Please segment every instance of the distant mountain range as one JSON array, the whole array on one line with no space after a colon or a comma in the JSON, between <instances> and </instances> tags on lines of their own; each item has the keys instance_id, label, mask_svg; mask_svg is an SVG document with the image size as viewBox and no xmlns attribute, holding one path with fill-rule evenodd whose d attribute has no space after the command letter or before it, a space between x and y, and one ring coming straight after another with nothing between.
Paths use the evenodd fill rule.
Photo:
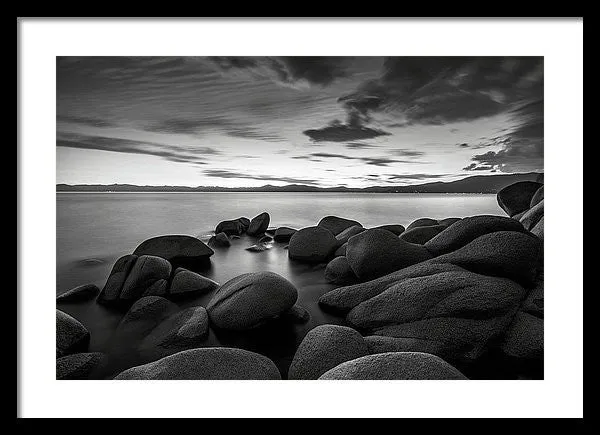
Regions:
<instances>
[{"instance_id":1,"label":"distant mountain range","mask_svg":"<svg viewBox=\"0 0 600 435\"><path fill-rule=\"evenodd\" d=\"M377 186L362 188L335 187L327 188L296 184L281 186L266 185L261 187L242 187L232 188L213 186L200 186L196 187L182 186L142 186L127 184L95 185L79 185L57 184L57 192L354 192L377 193L496 193L504 187L519 181L535 181L543 178L543 173L531 172L529 173L507 174L471 176L463 179L450 182L434 182L406 186Z\"/></svg>"}]
</instances>

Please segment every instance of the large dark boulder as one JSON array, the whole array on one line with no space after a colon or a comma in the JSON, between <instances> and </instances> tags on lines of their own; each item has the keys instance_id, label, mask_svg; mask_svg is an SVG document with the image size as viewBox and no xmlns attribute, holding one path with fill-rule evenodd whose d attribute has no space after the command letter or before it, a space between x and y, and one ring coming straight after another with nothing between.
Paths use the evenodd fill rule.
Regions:
<instances>
[{"instance_id":1,"label":"large dark boulder","mask_svg":"<svg viewBox=\"0 0 600 435\"><path fill-rule=\"evenodd\" d=\"M329 262L326 267L324 274L326 281L337 284L345 284L355 282L357 281L357 277L352 270L345 256L338 256Z\"/></svg>"},{"instance_id":2,"label":"large dark boulder","mask_svg":"<svg viewBox=\"0 0 600 435\"><path fill-rule=\"evenodd\" d=\"M296 260L304 262L315 263L325 262L331 257L333 253L339 245L338 241L335 237L332 232L322 227L317 226L304 228L296 232L290 239L288 250L288 255L290 259Z\"/></svg>"},{"instance_id":3,"label":"large dark boulder","mask_svg":"<svg viewBox=\"0 0 600 435\"><path fill-rule=\"evenodd\" d=\"M542 216L536 225L531 229L531 233L535 235L543 242L544 238L544 216Z\"/></svg>"},{"instance_id":4,"label":"large dark boulder","mask_svg":"<svg viewBox=\"0 0 600 435\"><path fill-rule=\"evenodd\" d=\"M139 257L130 271L121 290L119 297L121 301L128 301L132 302L144 296L161 296L166 294L168 285L168 280L172 271L171 264L165 259L160 257L148 255L143 255Z\"/></svg>"},{"instance_id":5,"label":"large dark boulder","mask_svg":"<svg viewBox=\"0 0 600 435\"><path fill-rule=\"evenodd\" d=\"M231 246L231 242L229 238L225 232L220 232L210 238L208 242L208 246L213 247L227 247Z\"/></svg>"},{"instance_id":6,"label":"large dark boulder","mask_svg":"<svg viewBox=\"0 0 600 435\"><path fill-rule=\"evenodd\" d=\"M236 220L242 225L243 232L245 232L247 231L249 227L251 222L250 219L249 219L245 217L241 217Z\"/></svg>"},{"instance_id":7,"label":"large dark boulder","mask_svg":"<svg viewBox=\"0 0 600 435\"><path fill-rule=\"evenodd\" d=\"M439 224L438 220L430 218L419 218L409 224L406 228L407 231L417 227L430 226L438 225Z\"/></svg>"},{"instance_id":8,"label":"large dark boulder","mask_svg":"<svg viewBox=\"0 0 600 435\"><path fill-rule=\"evenodd\" d=\"M337 241L338 239L338 244L343 245L341 244L347 243L350 238L351 237L360 233L366 230L364 227L358 225L354 225L356 226L349 227L341 232L336 236Z\"/></svg>"},{"instance_id":9,"label":"large dark boulder","mask_svg":"<svg viewBox=\"0 0 600 435\"><path fill-rule=\"evenodd\" d=\"M451 226L453 224L462 220L462 218L452 217L448 218L442 219L438 221L439 225L443 225L447 227Z\"/></svg>"},{"instance_id":10,"label":"large dark boulder","mask_svg":"<svg viewBox=\"0 0 600 435\"><path fill-rule=\"evenodd\" d=\"M298 296L296 288L284 278L272 272L257 272L244 274L232 279L221 286L214 295L207 307L212 324L219 328L233 330L245 330L259 326L269 320L279 316L294 305Z\"/></svg>"},{"instance_id":11,"label":"large dark boulder","mask_svg":"<svg viewBox=\"0 0 600 435\"><path fill-rule=\"evenodd\" d=\"M280 380L281 376L275 364L268 358L253 352L235 348L220 348L202 348L183 351L150 363L128 369L115 377L116 380Z\"/></svg>"},{"instance_id":12,"label":"large dark boulder","mask_svg":"<svg viewBox=\"0 0 600 435\"><path fill-rule=\"evenodd\" d=\"M544 199L544 185L542 185L536 192L533 196L530 203L530 208L535 206L537 204Z\"/></svg>"},{"instance_id":13,"label":"large dark boulder","mask_svg":"<svg viewBox=\"0 0 600 435\"><path fill-rule=\"evenodd\" d=\"M90 334L83 324L71 316L57 309L56 312L56 357L58 358L70 354L80 352L86 352L88 348L90 339Z\"/></svg>"},{"instance_id":14,"label":"large dark boulder","mask_svg":"<svg viewBox=\"0 0 600 435\"><path fill-rule=\"evenodd\" d=\"M97 299L98 303L110 304L114 304L118 303L122 288L131 270L138 258L136 255L125 255L116 261L102 290Z\"/></svg>"},{"instance_id":15,"label":"large dark boulder","mask_svg":"<svg viewBox=\"0 0 600 435\"><path fill-rule=\"evenodd\" d=\"M425 247L435 256L440 255L454 251L466 245L482 235L499 231L511 231L524 232L525 230L520 222L510 218L502 216L484 215L467 217L455 223L425 243Z\"/></svg>"},{"instance_id":16,"label":"large dark boulder","mask_svg":"<svg viewBox=\"0 0 600 435\"><path fill-rule=\"evenodd\" d=\"M543 184L530 181L522 181L510 185L500 190L497 194L497 201L500 207L511 217L530 208L531 201L534 195Z\"/></svg>"},{"instance_id":17,"label":"large dark boulder","mask_svg":"<svg viewBox=\"0 0 600 435\"><path fill-rule=\"evenodd\" d=\"M438 234L445 230L447 227L443 225L433 225L431 226L418 226L404 232L400 235L400 238L410 243L413 243L423 245L434 237Z\"/></svg>"},{"instance_id":18,"label":"large dark boulder","mask_svg":"<svg viewBox=\"0 0 600 435\"><path fill-rule=\"evenodd\" d=\"M406 228L402 225L398 224L389 224L387 225L383 225L372 228L373 229L381 229L389 231L398 236L404 232Z\"/></svg>"},{"instance_id":19,"label":"large dark boulder","mask_svg":"<svg viewBox=\"0 0 600 435\"><path fill-rule=\"evenodd\" d=\"M218 224L215 229L215 234L224 233L229 236L234 235L238 236L244 233L247 227L244 227L243 223L239 220L226 220L228 221L223 221Z\"/></svg>"},{"instance_id":20,"label":"large dark boulder","mask_svg":"<svg viewBox=\"0 0 600 435\"><path fill-rule=\"evenodd\" d=\"M519 220L524 227L524 228L528 230L532 230L538 223L544 215L544 201L543 199L535 205L526 212L523 215Z\"/></svg>"},{"instance_id":21,"label":"large dark boulder","mask_svg":"<svg viewBox=\"0 0 600 435\"><path fill-rule=\"evenodd\" d=\"M289 241L293 235L294 234L295 234L297 230L287 227L278 227L275 232L273 238L275 242L289 242Z\"/></svg>"},{"instance_id":22,"label":"large dark boulder","mask_svg":"<svg viewBox=\"0 0 600 435\"><path fill-rule=\"evenodd\" d=\"M402 280L378 295L361 303L350 311L347 318L351 325L375 335L423 340L414 344L414 350L431 352L443 356L448 356L455 360L469 360L478 358L484 351L490 341L501 334L510 322L526 292L524 288L509 279L485 276L463 270L458 270Z\"/></svg>"},{"instance_id":23,"label":"large dark boulder","mask_svg":"<svg viewBox=\"0 0 600 435\"><path fill-rule=\"evenodd\" d=\"M219 284L216 282L208 278L196 273L183 268L177 268L174 273L168 293L168 295L172 297L193 295L200 294L205 294L218 288Z\"/></svg>"},{"instance_id":24,"label":"large dark boulder","mask_svg":"<svg viewBox=\"0 0 600 435\"><path fill-rule=\"evenodd\" d=\"M319 380L463 380L467 379L461 372L442 359L434 355L418 352L392 352L365 356L341 364L322 375Z\"/></svg>"},{"instance_id":25,"label":"large dark boulder","mask_svg":"<svg viewBox=\"0 0 600 435\"><path fill-rule=\"evenodd\" d=\"M440 341L436 341L425 338L401 337L395 337L375 335L363 337L369 349L370 354L393 352L423 352L433 354L446 359L450 354L445 343Z\"/></svg>"},{"instance_id":26,"label":"large dark boulder","mask_svg":"<svg viewBox=\"0 0 600 435\"><path fill-rule=\"evenodd\" d=\"M542 318L544 317L544 274L542 273L537 279L535 285L531 290L524 301L521 307L521 310L529 314Z\"/></svg>"},{"instance_id":27,"label":"large dark boulder","mask_svg":"<svg viewBox=\"0 0 600 435\"><path fill-rule=\"evenodd\" d=\"M508 231L499 231L481 236L456 251L437 257L433 261L437 263L450 263L464 268L470 271L486 275L510 278L526 287L531 287L542 267L543 245L537 236L527 233Z\"/></svg>"},{"instance_id":28,"label":"large dark boulder","mask_svg":"<svg viewBox=\"0 0 600 435\"><path fill-rule=\"evenodd\" d=\"M251 236L256 236L262 234L266 231L269 226L270 220L270 216L267 212L263 212L252 219L247 230L247 234Z\"/></svg>"},{"instance_id":29,"label":"large dark boulder","mask_svg":"<svg viewBox=\"0 0 600 435\"><path fill-rule=\"evenodd\" d=\"M99 365L104 361L105 357L104 353L95 352L90 353L78 353L64 356L56 360L56 379L61 380L65 379L78 380L91 379L94 372Z\"/></svg>"},{"instance_id":30,"label":"large dark boulder","mask_svg":"<svg viewBox=\"0 0 600 435\"><path fill-rule=\"evenodd\" d=\"M333 256L334 257L346 256L347 244L347 242L337 248L334 253Z\"/></svg>"},{"instance_id":31,"label":"large dark boulder","mask_svg":"<svg viewBox=\"0 0 600 435\"><path fill-rule=\"evenodd\" d=\"M320 220L317 226L324 228L328 230L336 236L346 229L353 226L362 226L359 222L352 220L335 216L326 216Z\"/></svg>"},{"instance_id":32,"label":"large dark boulder","mask_svg":"<svg viewBox=\"0 0 600 435\"><path fill-rule=\"evenodd\" d=\"M135 250L133 254L138 256L149 255L161 257L169 261L174 267L183 266L183 267L195 265L207 261L209 257L213 255L214 251L200 240L194 237L183 235L167 235L165 236L160 236L149 239L141 243Z\"/></svg>"},{"instance_id":33,"label":"large dark boulder","mask_svg":"<svg viewBox=\"0 0 600 435\"><path fill-rule=\"evenodd\" d=\"M77 302L89 300L94 298L101 291L96 285L92 284L86 284L74 288L65 292L61 294L56 297L56 302L62 303L65 302Z\"/></svg>"},{"instance_id":34,"label":"large dark boulder","mask_svg":"<svg viewBox=\"0 0 600 435\"><path fill-rule=\"evenodd\" d=\"M514 358L526 360L537 359L543 358L544 344L544 319L527 313L519 311L507 331L501 346L502 351L507 355Z\"/></svg>"},{"instance_id":35,"label":"large dark boulder","mask_svg":"<svg viewBox=\"0 0 600 435\"><path fill-rule=\"evenodd\" d=\"M431 254L423 246L406 242L388 231L380 229L370 229L352 237L348 242L346 257L350 266L356 275L362 280L373 279L431 258Z\"/></svg>"},{"instance_id":36,"label":"large dark boulder","mask_svg":"<svg viewBox=\"0 0 600 435\"><path fill-rule=\"evenodd\" d=\"M369 354L368 348L362 336L354 329L347 327L335 325L320 325L308 332L296 352L288 372L288 378L292 380L316 380L324 373L340 364Z\"/></svg>"}]
</instances>

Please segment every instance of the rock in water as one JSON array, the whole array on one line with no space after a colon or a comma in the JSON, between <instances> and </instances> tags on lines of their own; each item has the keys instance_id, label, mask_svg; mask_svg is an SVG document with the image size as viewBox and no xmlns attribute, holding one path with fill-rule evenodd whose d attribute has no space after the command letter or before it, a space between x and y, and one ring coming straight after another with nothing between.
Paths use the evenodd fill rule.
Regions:
<instances>
[{"instance_id":1,"label":"rock in water","mask_svg":"<svg viewBox=\"0 0 600 435\"><path fill-rule=\"evenodd\" d=\"M177 268L174 273L168 293L172 296L183 296L199 294L205 294L218 288L219 284L212 280L196 273L182 268Z\"/></svg>"},{"instance_id":2,"label":"rock in water","mask_svg":"<svg viewBox=\"0 0 600 435\"><path fill-rule=\"evenodd\" d=\"M221 232L211 237L208 242L208 245L212 247L227 247L231 246L231 242L225 232Z\"/></svg>"},{"instance_id":3,"label":"rock in water","mask_svg":"<svg viewBox=\"0 0 600 435\"><path fill-rule=\"evenodd\" d=\"M325 279L329 282L339 284L345 284L355 282L357 281L357 277L352 270L345 256L338 256L329 262L325 270Z\"/></svg>"},{"instance_id":4,"label":"rock in water","mask_svg":"<svg viewBox=\"0 0 600 435\"><path fill-rule=\"evenodd\" d=\"M453 252L437 257L432 261L438 263L450 263L464 268L473 272L492 276L505 277L517 282L526 287L531 287L534 283L537 276L542 267L543 245L539 239L532 234L512 231L499 231L480 236L465 246Z\"/></svg>"},{"instance_id":5,"label":"rock in water","mask_svg":"<svg viewBox=\"0 0 600 435\"><path fill-rule=\"evenodd\" d=\"M531 201L534 195L543 184L530 181L522 181L510 185L500 190L497 194L497 201L500 207L511 217L530 208Z\"/></svg>"},{"instance_id":6,"label":"rock in water","mask_svg":"<svg viewBox=\"0 0 600 435\"><path fill-rule=\"evenodd\" d=\"M90 339L90 333L80 322L71 316L59 310L56 310L56 357L58 358L70 354L78 352L86 352L88 348Z\"/></svg>"},{"instance_id":7,"label":"rock in water","mask_svg":"<svg viewBox=\"0 0 600 435\"><path fill-rule=\"evenodd\" d=\"M141 255L137 260L131 270L120 292L119 299L123 301L133 302L143 296L152 296L150 295L161 296L166 294L169 279L171 272L171 264L165 259L160 257L148 255Z\"/></svg>"},{"instance_id":8,"label":"rock in water","mask_svg":"<svg viewBox=\"0 0 600 435\"><path fill-rule=\"evenodd\" d=\"M324 228L328 230L336 236L346 229L353 226L362 226L359 222L352 220L335 216L326 216L320 220L317 226Z\"/></svg>"},{"instance_id":9,"label":"rock in water","mask_svg":"<svg viewBox=\"0 0 600 435\"><path fill-rule=\"evenodd\" d=\"M536 205L541 201L544 199L544 185L542 185L536 192L533 196L530 203L530 208L534 207Z\"/></svg>"},{"instance_id":10,"label":"rock in water","mask_svg":"<svg viewBox=\"0 0 600 435\"><path fill-rule=\"evenodd\" d=\"M400 235L400 238L410 243L413 243L423 245L434 237L438 234L445 230L447 227L443 225L433 225L431 226L418 226L406 231Z\"/></svg>"},{"instance_id":11,"label":"rock in water","mask_svg":"<svg viewBox=\"0 0 600 435\"><path fill-rule=\"evenodd\" d=\"M118 303L122 288L128 276L138 257L135 255L125 255L116 261L102 290L97 299L98 303L110 304L114 304Z\"/></svg>"},{"instance_id":12,"label":"rock in water","mask_svg":"<svg viewBox=\"0 0 600 435\"><path fill-rule=\"evenodd\" d=\"M273 242L273 238L265 235L266 236L261 237L258 241L259 244L264 243L264 244Z\"/></svg>"},{"instance_id":13,"label":"rock in water","mask_svg":"<svg viewBox=\"0 0 600 435\"><path fill-rule=\"evenodd\" d=\"M388 231L380 229L370 229L352 237L348 242L346 257L350 266L358 278L364 280L376 278L431 258L431 254L423 246L406 242Z\"/></svg>"},{"instance_id":14,"label":"rock in water","mask_svg":"<svg viewBox=\"0 0 600 435\"><path fill-rule=\"evenodd\" d=\"M343 363L322 375L319 380L463 380L467 379L461 372L437 356L425 353L415 352L392 352L365 356Z\"/></svg>"},{"instance_id":15,"label":"rock in water","mask_svg":"<svg viewBox=\"0 0 600 435\"><path fill-rule=\"evenodd\" d=\"M104 361L104 353L94 352L92 353L78 353L64 356L56 360L56 379L59 380L67 379L78 380L90 379L92 372Z\"/></svg>"},{"instance_id":16,"label":"rock in water","mask_svg":"<svg viewBox=\"0 0 600 435\"><path fill-rule=\"evenodd\" d=\"M288 254L290 259L306 262L315 263L326 262L334 252L338 246L338 241L335 237L332 232L322 227L312 227L304 228L296 232L291 238L289 243Z\"/></svg>"},{"instance_id":17,"label":"rock in water","mask_svg":"<svg viewBox=\"0 0 600 435\"><path fill-rule=\"evenodd\" d=\"M281 376L275 364L268 358L253 352L235 348L202 348L183 351L151 363L131 368L121 373L114 378L117 380L280 380Z\"/></svg>"},{"instance_id":18,"label":"rock in water","mask_svg":"<svg viewBox=\"0 0 600 435\"><path fill-rule=\"evenodd\" d=\"M174 268L179 267L184 267L189 269L196 270L204 266L211 261L208 259L214 254L213 250L200 240L198 238L185 235L169 235L151 238L145 241L137 247L133 254L138 256L145 255L151 255L160 257L169 261Z\"/></svg>"},{"instance_id":19,"label":"rock in water","mask_svg":"<svg viewBox=\"0 0 600 435\"><path fill-rule=\"evenodd\" d=\"M369 354L368 348L362 336L355 330L348 327L333 325L320 325L308 332L297 350L289 369L288 378L292 380L316 380L324 373L340 364Z\"/></svg>"},{"instance_id":20,"label":"rock in water","mask_svg":"<svg viewBox=\"0 0 600 435\"><path fill-rule=\"evenodd\" d=\"M263 212L252 219L247 230L247 234L251 236L255 236L264 233L267 229L269 225L270 221L270 216L267 212Z\"/></svg>"},{"instance_id":21,"label":"rock in water","mask_svg":"<svg viewBox=\"0 0 600 435\"><path fill-rule=\"evenodd\" d=\"M101 291L96 285L92 284L86 284L74 288L63 293L56 297L56 302L76 302L88 300L92 299Z\"/></svg>"},{"instance_id":22,"label":"rock in water","mask_svg":"<svg viewBox=\"0 0 600 435\"><path fill-rule=\"evenodd\" d=\"M258 243L249 247L245 248L245 250L252 252L262 252L271 248L272 246L268 243L263 243L265 242L261 243Z\"/></svg>"},{"instance_id":23,"label":"rock in water","mask_svg":"<svg viewBox=\"0 0 600 435\"><path fill-rule=\"evenodd\" d=\"M382 225L371 229L381 229L389 231L398 236L404 232L406 228L402 225L396 224L391 224L389 225Z\"/></svg>"},{"instance_id":24,"label":"rock in water","mask_svg":"<svg viewBox=\"0 0 600 435\"><path fill-rule=\"evenodd\" d=\"M298 296L296 288L284 278L272 272L245 273L223 284L217 291L207 306L208 312L212 323L219 328L233 330L244 330L256 327L280 315L291 308L296 302Z\"/></svg>"},{"instance_id":25,"label":"rock in water","mask_svg":"<svg viewBox=\"0 0 600 435\"><path fill-rule=\"evenodd\" d=\"M227 221L223 221L218 224L215 229L215 234L224 233L228 236L236 235L239 236L245 232L245 228L243 224L238 220L229 220Z\"/></svg>"},{"instance_id":26,"label":"rock in water","mask_svg":"<svg viewBox=\"0 0 600 435\"><path fill-rule=\"evenodd\" d=\"M290 239L297 230L287 227L280 227L278 228L277 228L274 234L274 240L277 242L289 242Z\"/></svg>"},{"instance_id":27,"label":"rock in water","mask_svg":"<svg viewBox=\"0 0 600 435\"><path fill-rule=\"evenodd\" d=\"M534 228L544 215L544 201L543 199L523 214L523 215L519 220L526 230L531 230Z\"/></svg>"},{"instance_id":28,"label":"rock in water","mask_svg":"<svg viewBox=\"0 0 600 435\"><path fill-rule=\"evenodd\" d=\"M346 243L349 239L349 238L366 230L366 229L361 226L355 225L344 230L335 237L340 245Z\"/></svg>"},{"instance_id":29,"label":"rock in water","mask_svg":"<svg viewBox=\"0 0 600 435\"><path fill-rule=\"evenodd\" d=\"M250 219L249 219L245 217L241 217L236 220L242 225L243 232L245 232L247 231L249 227L251 222Z\"/></svg>"},{"instance_id":30,"label":"rock in water","mask_svg":"<svg viewBox=\"0 0 600 435\"><path fill-rule=\"evenodd\" d=\"M537 224L536 224L534 228L531 229L531 233L535 234L543 243L544 237L544 219L543 215Z\"/></svg>"},{"instance_id":31,"label":"rock in water","mask_svg":"<svg viewBox=\"0 0 600 435\"><path fill-rule=\"evenodd\" d=\"M477 238L483 235L499 231L509 231L526 232L521 223L511 218L502 216L484 215L479 216L467 217L453 224L452 226L441 232L426 243L425 246L432 254L436 256L451 252L461 248Z\"/></svg>"},{"instance_id":32,"label":"rock in water","mask_svg":"<svg viewBox=\"0 0 600 435\"><path fill-rule=\"evenodd\" d=\"M417 227L432 226L438 225L439 223L436 219L426 218L420 218L410 223L406 229L407 231Z\"/></svg>"}]
</instances>

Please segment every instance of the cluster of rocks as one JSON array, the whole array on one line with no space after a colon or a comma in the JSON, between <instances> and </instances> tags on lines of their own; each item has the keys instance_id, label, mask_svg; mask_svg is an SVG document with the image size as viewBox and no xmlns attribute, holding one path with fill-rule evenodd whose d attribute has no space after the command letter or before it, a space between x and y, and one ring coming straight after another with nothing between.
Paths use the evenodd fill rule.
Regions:
<instances>
[{"instance_id":1,"label":"cluster of rocks","mask_svg":"<svg viewBox=\"0 0 600 435\"><path fill-rule=\"evenodd\" d=\"M355 220L332 216L324 217L317 225L297 230L285 226L269 230L270 216L265 211L251 220L244 218L219 222L208 245L223 247L230 245L230 239L245 234L258 238L257 246L287 242L290 261L326 264L324 275L329 282L342 285L320 296L319 308L345 318L347 326L320 325L309 331L296 350L286 376L291 379L467 379L459 368L480 363L486 354L496 352L515 362L543 360L543 183L525 182L508 186L497 194L498 203L509 217L487 215L444 219L420 218L406 227L396 224L367 228ZM114 341L133 343L134 351L147 363L123 370L115 379L282 379L282 374L270 359L257 353L230 347L206 347L205 342L211 328L237 333L258 329L273 322L307 322L310 316L298 303L298 291L290 281L270 271L242 274L221 285L185 267L207 261L214 251L196 237L175 235L150 238L116 262L102 290L93 285L80 286L56 298L60 302L76 302L97 297L97 303L127 309L115 332ZM64 312L57 310L57 379L87 379L105 360L103 353L89 352L90 333L84 325ZM176 302L179 297L213 293L206 305L181 309Z\"/></svg>"}]
</instances>

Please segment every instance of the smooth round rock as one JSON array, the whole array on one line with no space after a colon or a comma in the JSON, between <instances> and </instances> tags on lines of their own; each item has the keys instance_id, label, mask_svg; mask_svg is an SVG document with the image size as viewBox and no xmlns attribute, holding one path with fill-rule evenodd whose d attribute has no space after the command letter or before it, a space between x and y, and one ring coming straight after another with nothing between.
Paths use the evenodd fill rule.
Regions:
<instances>
[{"instance_id":1,"label":"smooth round rock","mask_svg":"<svg viewBox=\"0 0 600 435\"><path fill-rule=\"evenodd\" d=\"M511 217L530 208L531 201L533 197L542 184L540 183L529 181L522 181L510 185L500 190L497 194L497 201L500 207Z\"/></svg>"},{"instance_id":2,"label":"smooth round rock","mask_svg":"<svg viewBox=\"0 0 600 435\"><path fill-rule=\"evenodd\" d=\"M326 262L337 248L339 246L338 241L335 237L332 232L322 227L312 227L304 228L298 231L291 237L288 248L288 254L289 258L294 260L311 263L315 263Z\"/></svg>"},{"instance_id":3,"label":"smooth round rock","mask_svg":"<svg viewBox=\"0 0 600 435\"><path fill-rule=\"evenodd\" d=\"M536 192L533 196L530 203L530 208L534 207L536 205L541 201L544 199L544 185L542 185Z\"/></svg>"},{"instance_id":4,"label":"smooth round rock","mask_svg":"<svg viewBox=\"0 0 600 435\"><path fill-rule=\"evenodd\" d=\"M278 227L275 232L273 237L276 242L280 242L282 243L289 242L290 239L297 230L287 227Z\"/></svg>"},{"instance_id":5,"label":"smooth round rock","mask_svg":"<svg viewBox=\"0 0 600 435\"><path fill-rule=\"evenodd\" d=\"M435 355L417 352L392 352L365 356L351 361L345 362L323 374L319 379L324 380L463 380L467 379L460 371Z\"/></svg>"},{"instance_id":6,"label":"smooth round rock","mask_svg":"<svg viewBox=\"0 0 600 435\"><path fill-rule=\"evenodd\" d=\"M208 311L212 324L219 328L233 330L244 330L253 328L280 315L291 308L296 302L298 295L296 288L287 280L279 275L272 272L245 273L223 284L217 291L207 306Z\"/></svg>"},{"instance_id":7,"label":"smooth round rock","mask_svg":"<svg viewBox=\"0 0 600 435\"><path fill-rule=\"evenodd\" d=\"M534 228L544 215L544 201L543 199L535 205L526 212L523 215L519 220L526 230L530 230Z\"/></svg>"},{"instance_id":8,"label":"smooth round rock","mask_svg":"<svg viewBox=\"0 0 600 435\"><path fill-rule=\"evenodd\" d=\"M227 247L231 246L231 242L229 238L225 232L221 232L213 236L209 239L208 244L211 247Z\"/></svg>"},{"instance_id":9,"label":"smooth round rock","mask_svg":"<svg viewBox=\"0 0 600 435\"><path fill-rule=\"evenodd\" d=\"M59 380L67 379L74 380L79 380L90 379L91 375L98 365L102 363L105 357L104 353L95 352L90 353L78 353L64 356L56 360L56 379Z\"/></svg>"},{"instance_id":10,"label":"smooth round rock","mask_svg":"<svg viewBox=\"0 0 600 435\"><path fill-rule=\"evenodd\" d=\"M138 256L145 255L149 255L161 257L172 263L176 263L194 261L207 258L213 255L214 251L200 240L194 237L183 235L166 235L152 238L144 241L136 248L133 254Z\"/></svg>"},{"instance_id":11,"label":"smooth round rock","mask_svg":"<svg viewBox=\"0 0 600 435\"><path fill-rule=\"evenodd\" d=\"M413 243L423 245L438 234L445 230L447 226L439 224L441 225L421 226L415 227L404 232L400 236L400 238L410 243Z\"/></svg>"},{"instance_id":12,"label":"smooth round rock","mask_svg":"<svg viewBox=\"0 0 600 435\"><path fill-rule=\"evenodd\" d=\"M387 225L382 225L371 229L381 229L389 231L398 236L404 232L406 228L402 225L396 224L389 224Z\"/></svg>"},{"instance_id":13,"label":"smooth round rock","mask_svg":"<svg viewBox=\"0 0 600 435\"><path fill-rule=\"evenodd\" d=\"M347 243L345 243L336 249L333 255L335 257L346 256Z\"/></svg>"},{"instance_id":14,"label":"smooth round rock","mask_svg":"<svg viewBox=\"0 0 600 435\"><path fill-rule=\"evenodd\" d=\"M114 380L280 380L281 376L275 364L265 356L252 352L236 348L217 348L200 348L183 351L166 357L154 362L128 369L116 376Z\"/></svg>"},{"instance_id":15,"label":"smooth round rock","mask_svg":"<svg viewBox=\"0 0 600 435\"><path fill-rule=\"evenodd\" d=\"M531 229L531 233L535 235L543 242L544 238L544 216L542 216L536 225Z\"/></svg>"},{"instance_id":16,"label":"smooth round rock","mask_svg":"<svg viewBox=\"0 0 600 435\"><path fill-rule=\"evenodd\" d=\"M165 259L157 256L147 255L143 255L138 258L127 277L120 294L119 299L123 301L134 301L144 296L162 296L166 294L168 283L172 268L170 263Z\"/></svg>"},{"instance_id":17,"label":"smooth round rock","mask_svg":"<svg viewBox=\"0 0 600 435\"><path fill-rule=\"evenodd\" d=\"M337 239L339 244L343 244L347 242L350 238L351 237L362 232L366 230L366 229L361 226L355 225L344 230L336 236L336 240Z\"/></svg>"},{"instance_id":18,"label":"smooth round rock","mask_svg":"<svg viewBox=\"0 0 600 435\"><path fill-rule=\"evenodd\" d=\"M327 265L324 273L325 279L329 282L337 284L345 284L355 282L357 281L357 278L350 266L345 256L338 256L329 262Z\"/></svg>"},{"instance_id":19,"label":"smooth round rock","mask_svg":"<svg viewBox=\"0 0 600 435\"><path fill-rule=\"evenodd\" d=\"M100 290L96 285L92 284L86 284L74 288L63 293L57 296L56 299L57 302L77 302L89 300L94 298L100 291Z\"/></svg>"},{"instance_id":20,"label":"smooth round rock","mask_svg":"<svg viewBox=\"0 0 600 435\"><path fill-rule=\"evenodd\" d=\"M501 346L502 351L509 356L520 359L537 359L543 357L544 343L544 323L543 319L521 311L519 311L516 315L511 326L507 329L504 341Z\"/></svg>"},{"instance_id":21,"label":"smooth round rock","mask_svg":"<svg viewBox=\"0 0 600 435\"><path fill-rule=\"evenodd\" d=\"M412 222L406 227L406 231L410 230L414 228L426 226L432 226L437 225L439 224L438 220L430 218L419 218Z\"/></svg>"},{"instance_id":22,"label":"smooth round rock","mask_svg":"<svg viewBox=\"0 0 600 435\"><path fill-rule=\"evenodd\" d=\"M90 339L90 334L83 324L71 316L57 309L56 312L56 354L57 358L68 354L87 351Z\"/></svg>"},{"instance_id":23,"label":"smooth round rock","mask_svg":"<svg viewBox=\"0 0 600 435\"><path fill-rule=\"evenodd\" d=\"M182 295L205 294L218 288L219 284L216 282L208 278L196 273L183 268L176 268L169 290L169 295L175 296Z\"/></svg>"},{"instance_id":24,"label":"smooth round rock","mask_svg":"<svg viewBox=\"0 0 600 435\"><path fill-rule=\"evenodd\" d=\"M335 216L326 216L320 220L317 226L324 228L328 230L336 236L346 229L353 226L362 226L360 223L354 220L339 217Z\"/></svg>"},{"instance_id":25,"label":"smooth round rock","mask_svg":"<svg viewBox=\"0 0 600 435\"><path fill-rule=\"evenodd\" d=\"M270 216L267 212L263 212L252 219L247 230L247 235L254 236L262 234L266 231L269 226L270 220Z\"/></svg>"},{"instance_id":26,"label":"smooth round rock","mask_svg":"<svg viewBox=\"0 0 600 435\"><path fill-rule=\"evenodd\" d=\"M224 233L229 236L234 235L242 235L245 231L244 225L238 220L226 220L228 221L223 221L218 224L215 229L215 234Z\"/></svg>"}]
</instances>

